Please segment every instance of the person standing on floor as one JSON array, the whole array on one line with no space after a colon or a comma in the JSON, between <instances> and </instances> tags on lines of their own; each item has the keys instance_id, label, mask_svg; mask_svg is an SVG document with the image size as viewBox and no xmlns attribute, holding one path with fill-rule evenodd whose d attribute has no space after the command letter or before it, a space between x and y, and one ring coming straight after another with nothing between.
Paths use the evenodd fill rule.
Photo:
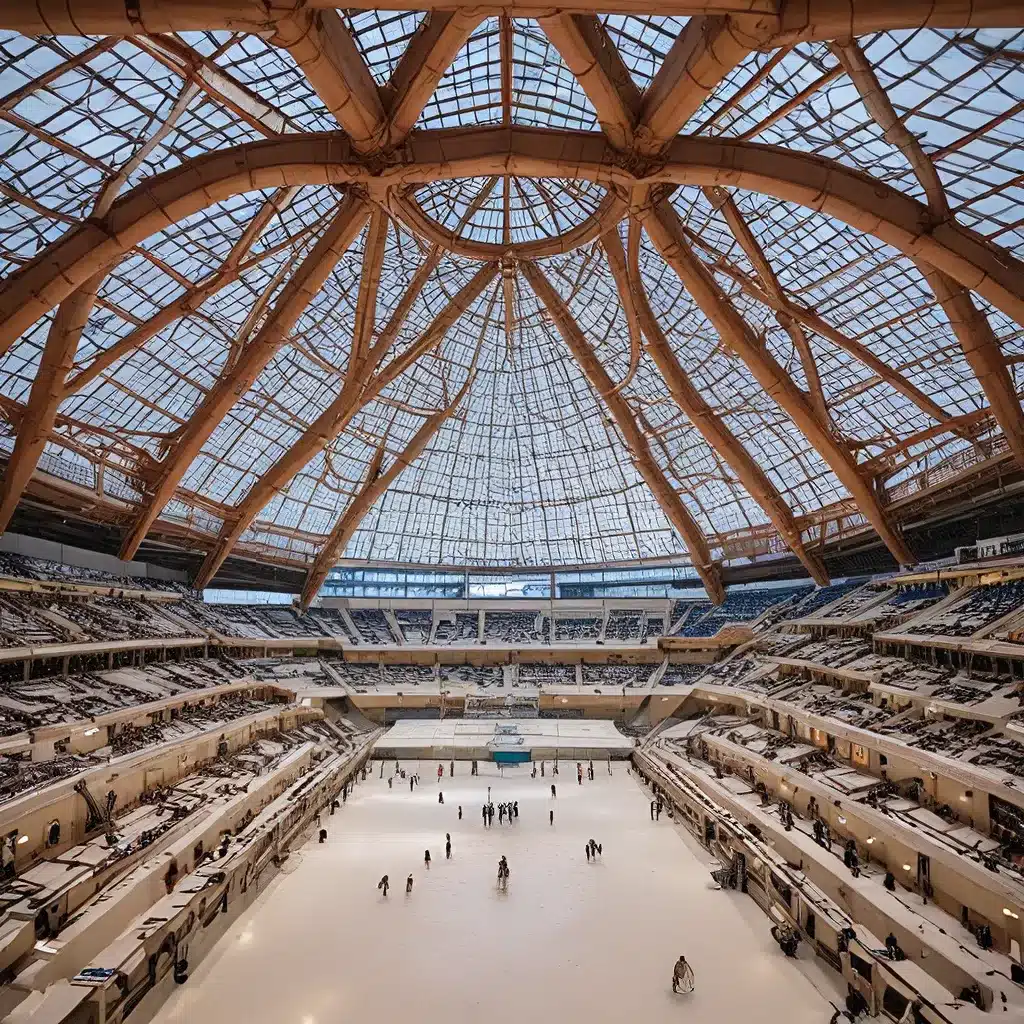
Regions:
<instances>
[{"instance_id":1,"label":"person standing on floor","mask_svg":"<svg viewBox=\"0 0 1024 1024\"><path fill-rule=\"evenodd\" d=\"M556 797L556 789L555 784L551 784L551 797L554 798Z\"/></svg>"},{"instance_id":2,"label":"person standing on floor","mask_svg":"<svg viewBox=\"0 0 1024 1024\"><path fill-rule=\"evenodd\" d=\"M585 845L585 849L586 859L589 864L591 857L591 849L589 843Z\"/></svg>"},{"instance_id":3,"label":"person standing on floor","mask_svg":"<svg viewBox=\"0 0 1024 1024\"><path fill-rule=\"evenodd\" d=\"M458 807L458 820L462 820L463 813L462 811L462 807L460 804Z\"/></svg>"},{"instance_id":4,"label":"person standing on floor","mask_svg":"<svg viewBox=\"0 0 1024 1024\"><path fill-rule=\"evenodd\" d=\"M482 814L484 826L487 827L488 823L488 809L485 803L482 807Z\"/></svg>"},{"instance_id":5,"label":"person standing on floor","mask_svg":"<svg viewBox=\"0 0 1024 1024\"><path fill-rule=\"evenodd\" d=\"M650 803L650 820L655 820L655 815L656 801L652 799Z\"/></svg>"},{"instance_id":6,"label":"person standing on floor","mask_svg":"<svg viewBox=\"0 0 1024 1024\"><path fill-rule=\"evenodd\" d=\"M393 789L393 776L392 776L388 778L388 783L389 789Z\"/></svg>"},{"instance_id":7,"label":"person standing on floor","mask_svg":"<svg viewBox=\"0 0 1024 1024\"><path fill-rule=\"evenodd\" d=\"M488 825L491 826L493 825L493 819L495 811L493 803L488 803L487 807L488 811Z\"/></svg>"},{"instance_id":8,"label":"person standing on floor","mask_svg":"<svg viewBox=\"0 0 1024 1024\"><path fill-rule=\"evenodd\" d=\"M672 987L674 993L681 991L685 993L693 991L694 987L694 978L692 969L683 955L680 955L674 966L673 972Z\"/></svg>"},{"instance_id":9,"label":"person standing on floor","mask_svg":"<svg viewBox=\"0 0 1024 1024\"><path fill-rule=\"evenodd\" d=\"M414 776L410 776L409 779L409 784L410 792L414 791L413 790L415 778Z\"/></svg>"},{"instance_id":10,"label":"person standing on floor","mask_svg":"<svg viewBox=\"0 0 1024 1024\"><path fill-rule=\"evenodd\" d=\"M450 760L450 777L454 777L454 760Z\"/></svg>"},{"instance_id":11,"label":"person standing on floor","mask_svg":"<svg viewBox=\"0 0 1024 1024\"><path fill-rule=\"evenodd\" d=\"M439 804L444 804L443 794L444 793L439 791Z\"/></svg>"},{"instance_id":12,"label":"person standing on floor","mask_svg":"<svg viewBox=\"0 0 1024 1024\"><path fill-rule=\"evenodd\" d=\"M413 875L410 873L407 878L406 885L406 894L411 894L413 887Z\"/></svg>"},{"instance_id":13,"label":"person standing on floor","mask_svg":"<svg viewBox=\"0 0 1024 1024\"><path fill-rule=\"evenodd\" d=\"M446 833L446 859L451 859L451 851L452 847L450 833Z\"/></svg>"},{"instance_id":14,"label":"person standing on floor","mask_svg":"<svg viewBox=\"0 0 1024 1024\"><path fill-rule=\"evenodd\" d=\"M513 804L514 817L518 820L519 814L518 801L516 800Z\"/></svg>"},{"instance_id":15,"label":"person standing on floor","mask_svg":"<svg viewBox=\"0 0 1024 1024\"><path fill-rule=\"evenodd\" d=\"M426 849L424 853L424 860L425 868L429 870L431 862L431 858L429 849Z\"/></svg>"},{"instance_id":16,"label":"person standing on floor","mask_svg":"<svg viewBox=\"0 0 1024 1024\"><path fill-rule=\"evenodd\" d=\"M552 808L550 811L549 809L549 826L553 826L553 822L554 812Z\"/></svg>"},{"instance_id":17,"label":"person standing on floor","mask_svg":"<svg viewBox=\"0 0 1024 1024\"><path fill-rule=\"evenodd\" d=\"M378 884L378 889L382 891L385 898L387 898L389 886L389 879L387 874L385 874Z\"/></svg>"}]
</instances>

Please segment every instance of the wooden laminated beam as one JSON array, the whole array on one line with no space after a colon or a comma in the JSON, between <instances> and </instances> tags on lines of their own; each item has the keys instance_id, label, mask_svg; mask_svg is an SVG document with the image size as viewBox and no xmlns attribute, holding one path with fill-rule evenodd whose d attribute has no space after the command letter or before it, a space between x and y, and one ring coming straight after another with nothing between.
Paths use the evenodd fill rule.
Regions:
<instances>
[{"instance_id":1,"label":"wooden laminated beam","mask_svg":"<svg viewBox=\"0 0 1024 1024\"><path fill-rule=\"evenodd\" d=\"M387 147L397 146L404 141L421 115L443 76L484 16L477 8L464 10L431 12L421 24L407 46L383 92L387 110L385 135Z\"/></svg>"},{"instance_id":2,"label":"wooden laminated beam","mask_svg":"<svg viewBox=\"0 0 1024 1024\"><path fill-rule=\"evenodd\" d=\"M798 329L805 327L826 337L819 328L824 322L813 312L795 308L796 304L784 291L769 260L728 192L720 188L705 188L705 192L712 203L722 214L735 238L750 261L771 301L767 304L773 309L779 323L793 336L794 326ZM951 417L946 411L905 377L876 356L865 346L836 329L828 331L828 339L869 368L880 378L912 402L926 415L940 423L949 421ZM826 414L822 421L829 421ZM800 344L794 336L794 344Z\"/></svg>"},{"instance_id":3,"label":"wooden laminated beam","mask_svg":"<svg viewBox=\"0 0 1024 1024\"><path fill-rule=\"evenodd\" d=\"M948 275L921 260L916 263L931 288L950 325L1019 466L1024 467L1024 413L1003 353L986 315L978 309L968 290ZM935 222L941 222L949 217L948 201L934 163L917 138L903 123L862 50L854 40L847 39L833 44L832 50L839 58L862 98L866 108L891 144L896 145L907 159L927 196L929 209Z\"/></svg>"},{"instance_id":4,"label":"wooden laminated beam","mask_svg":"<svg viewBox=\"0 0 1024 1024\"><path fill-rule=\"evenodd\" d=\"M283 184L367 183L379 186L512 174L534 177L567 176L631 189L639 184L727 185L763 193L825 213L877 237L907 255L925 261L969 288L1019 322L1024 322L1024 265L1006 250L952 220L930 225L924 204L878 180L827 159L755 143L693 137L674 140L653 169L642 176L624 165L600 133L500 126L414 133L384 166L369 166L338 133L317 133L246 144L229 152L203 155L144 182L117 200L105 218L81 222L0 284L0 336L20 334L96 272L111 264L149 235L233 195Z\"/></svg>"},{"instance_id":5,"label":"wooden laminated beam","mask_svg":"<svg viewBox=\"0 0 1024 1024\"><path fill-rule=\"evenodd\" d=\"M595 109L602 130L614 148L627 151L633 145L635 124L641 109L643 98L630 73L600 20L594 15L559 13L537 19L541 27L583 89Z\"/></svg>"},{"instance_id":6,"label":"wooden laminated beam","mask_svg":"<svg viewBox=\"0 0 1024 1024\"><path fill-rule=\"evenodd\" d=\"M1007 0L906 0L902 3L883 0L760 0L663 0L657 8L659 14L695 17L701 15L758 15L770 25L772 40L810 41L929 26L936 28L1018 28L1020 17L1019 6ZM184 0L31 0L0 5L0 27L29 35L121 35L224 30L269 34L280 20L307 9L333 9L335 0L230 0L206 0L202 4ZM622 13L646 16L652 14L650 0L560 0L559 9L571 13ZM489 8L470 5L460 9L449 0L379 0L371 7L352 9L444 11L470 9L487 13ZM495 14L502 10L514 17L537 17L550 13L551 5L507 1L490 9Z\"/></svg>"},{"instance_id":7,"label":"wooden laminated beam","mask_svg":"<svg viewBox=\"0 0 1024 1024\"><path fill-rule=\"evenodd\" d=\"M128 561L134 556L150 528L159 516L202 447L238 400L247 392L261 372L288 341L297 320L324 283L332 270L361 232L371 212L365 200L350 194L345 198L321 237L287 282L271 312L254 338L247 343L232 368L221 376L196 410L160 465L157 479L147 492L143 506L134 518L121 549L121 557Z\"/></svg>"},{"instance_id":8,"label":"wooden laminated beam","mask_svg":"<svg viewBox=\"0 0 1024 1024\"><path fill-rule=\"evenodd\" d=\"M672 526L686 545L692 562L703 582L710 599L716 604L722 604L725 596L720 567L713 561L707 539L656 461L628 403L616 390L615 386L564 302L537 265L529 261L522 261L519 265L521 272L550 315L560 335L614 421L630 453L634 465Z\"/></svg>"},{"instance_id":9,"label":"wooden laminated beam","mask_svg":"<svg viewBox=\"0 0 1024 1024\"><path fill-rule=\"evenodd\" d=\"M976 305L969 291L948 276L923 261L917 261L917 265L927 281L949 322L967 362L985 394L990 408L1018 465L1024 468L1024 414L1003 351L987 317Z\"/></svg>"},{"instance_id":10,"label":"wooden laminated beam","mask_svg":"<svg viewBox=\"0 0 1024 1024\"><path fill-rule=\"evenodd\" d=\"M54 427L60 402L64 395L64 381L71 366L82 334L94 305L98 291L106 275L101 272L80 288L61 304L51 325L25 411L19 426L14 448L6 466L0 488L0 533L6 530L37 465Z\"/></svg>"},{"instance_id":11,"label":"wooden laminated beam","mask_svg":"<svg viewBox=\"0 0 1024 1024\"><path fill-rule=\"evenodd\" d=\"M93 380L132 352L142 347L158 333L178 320L195 312L211 297L241 277L246 271L298 241L306 232L266 250L250 260L245 259L251 248L270 224L272 216L286 206L296 189L282 189L263 204L219 268L116 342L96 355L91 362L68 379L64 397L80 392Z\"/></svg>"},{"instance_id":12,"label":"wooden laminated beam","mask_svg":"<svg viewBox=\"0 0 1024 1024\"><path fill-rule=\"evenodd\" d=\"M365 516L405 469L412 465L441 428L455 413L471 386L476 375L473 371L447 407L429 416L401 452L396 455L386 470L380 473L380 462L372 467L359 491L333 529L318 554L302 587L300 603L303 610L307 609L321 588L328 574Z\"/></svg>"},{"instance_id":13,"label":"wooden laminated beam","mask_svg":"<svg viewBox=\"0 0 1024 1024\"><path fill-rule=\"evenodd\" d=\"M59 406L65 394L65 379L74 361L78 346L107 273L100 271L61 303L50 327L12 454L8 461L0 491L0 532L5 531L37 465L56 422ZM104 182L93 205L92 215L100 220L108 214L125 182L170 132L200 91L195 83L186 83L166 116L140 147ZM172 277L172 268L161 268Z\"/></svg>"},{"instance_id":14,"label":"wooden laminated beam","mask_svg":"<svg viewBox=\"0 0 1024 1024\"><path fill-rule=\"evenodd\" d=\"M695 255L684 237L677 216L667 203L642 210L640 216L651 240L714 327L725 346L741 358L765 393L784 411L844 486L899 564L914 564L915 558L903 538L890 523L874 490L861 473L854 458L818 419L804 394L764 346L722 291L708 269Z\"/></svg>"},{"instance_id":15,"label":"wooden laminated beam","mask_svg":"<svg viewBox=\"0 0 1024 1024\"><path fill-rule=\"evenodd\" d=\"M716 14L691 18L668 52L644 96L636 130L638 152L652 155L659 153L701 107L707 98L736 66L769 38L773 24L771 20L740 18Z\"/></svg>"},{"instance_id":16,"label":"wooden laminated beam","mask_svg":"<svg viewBox=\"0 0 1024 1024\"><path fill-rule=\"evenodd\" d=\"M829 581L822 560L806 547L794 516L781 494L743 445L706 401L677 358L650 306L636 259L636 247L632 247L628 262L618 232L609 232L601 239L623 307L633 307L647 341L646 348L658 368L676 404L733 473L755 502L760 506L779 534L818 584L824 587ZM634 238L638 242L639 226L633 224Z\"/></svg>"},{"instance_id":17,"label":"wooden laminated beam","mask_svg":"<svg viewBox=\"0 0 1024 1024\"><path fill-rule=\"evenodd\" d=\"M417 273L391 318L369 353L360 372L347 377L339 394L292 446L255 484L243 502L226 518L216 545L204 562L196 581L197 586L207 585L239 539L269 501L315 456L343 432L358 412L424 355L438 345L451 327L495 277L498 268L493 264L485 265L449 302L428 327L409 347L380 370L376 370L392 346L418 296L442 256L441 250L434 250Z\"/></svg>"},{"instance_id":18,"label":"wooden laminated beam","mask_svg":"<svg viewBox=\"0 0 1024 1024\"><path fill-rule=\"evenodd\" d=\"M384 142L385 114L377 86L350 33L337 10L314 11L305 8L278 22L272 42L287 49L327 108L348 135L357 151L367 154L379 150Z\"/></svg>"}]
</instances>

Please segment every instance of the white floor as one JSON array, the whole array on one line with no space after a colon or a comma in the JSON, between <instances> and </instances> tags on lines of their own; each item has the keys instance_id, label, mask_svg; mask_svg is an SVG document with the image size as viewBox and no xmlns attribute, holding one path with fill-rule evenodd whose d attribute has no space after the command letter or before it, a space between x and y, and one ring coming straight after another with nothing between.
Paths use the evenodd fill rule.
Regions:
<instances>
[{"instance_id":1,"label":"white floor","mask_svg":"<svg viewBox=\"0 0 1024 1024\"><path fill-rule=\"evenodd\" d=\"M548 795L552 777L531 779L529 765L472 778L467 762L456 762L456 776L437 783L435 764L421 766L422 784L413 792L396 778L393 790L374 771L335 816L323 818L330 832L327 844L308 843L154 1017L157 1024L238 1021L244 1024L339 1024L350 1021L420 1024L538 1024L556 1021L660 1024L664 1022L826 1024L833 1009L794 963L785 959L769 936L769 921L746 896L709 889L708 868L667 818L650 822L647 796L621 762L613 765L614 775L595 763L596 781L577 786L574 767L563 763L554 800ZM480 811L490 784L493 801L519 800L519 823L484 830ZM695 968L696 992L672 995L671 964L683 952ZM497 860L505 853L512 873L507 893L496 890ZM583 847L591 836L604 845L603 857L588 865ZM384 872L393 886L386 901L376 887ZM453 859L444 860L445 831L452 835ZM410 897L403 891L408 872L416 879ZM423 849L431 850L432 868L424 870Z\"/></svg>"}]
</instances>

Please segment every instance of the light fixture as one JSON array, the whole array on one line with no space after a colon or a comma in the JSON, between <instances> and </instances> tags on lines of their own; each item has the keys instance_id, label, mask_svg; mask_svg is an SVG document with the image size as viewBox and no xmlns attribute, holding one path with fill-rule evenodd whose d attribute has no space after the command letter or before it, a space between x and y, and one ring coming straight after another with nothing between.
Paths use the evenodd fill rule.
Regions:
<instances>
[{"instance_id":1,"label":"light fixture","mask_svg":"<svg viewBox=\"0 0 1024 1024\"><path fill-rule=\"evenodd\" d=\"M837 820L839 824L844 825L847 823L847 818L844 816L840 815Z\"/></svg>"},{"instance_id":2,"label":"light fixture","mask_svg":"<svg viewBox=\"0 0 1024 1024\"><path fill-rule=\"evenodd\" d=\"M910 864L903 864L903 869L908 872L912 870L912 868Z\"/></svg>"},{"instance_id":3,"label":"light fixture","mask_svg":"<svg viewBox=\"0 0 1024 1024\"><path fill-rule=\"evenodd\" d=\"M1008 908L1003 908L1002 912L1006 917L1014 919L1019 919L1019 915L1013 911Z\"/></svg>"},{"instance_id":4,"label":"light fixture","mask_svg":"<svg viewBox=\"0 0 1024 1024\"><path fill-rule=\"evenodd\" d=\"M94 727L86 730L85 729L84 736L88 737L96 734L100 731L98 727Z\"/></svg>"},{"instance_id":5,"label":"light fixture","mask_svg":"<svg viewBox=\"0 0 1024 1024\"><path fill-rule=\"evenodd\" d=\"M959 798L960 801L965 803L968 802L968 797L964 794L962 794Z\"/></svg>"},{"instance_id":6,"label":"light fixture","mask_svg":"<svg viewBox=\"0 0 1024 1024\"><path fill-rule=\"evenodd\" d=\"M29 838L27 834L23 834L18 838L17 842L20 846L28 842Z\"/></svg>"},{"instance_id":7,"label":"light fixture","mask_svg":"<svg viewBox=\"0 0 1024 1024\"><path fill-rule=\"evenodd\" d=\"M869 836L866 840L866 844L871 845L875 840L873 836Z\"/></svg>"}]
</instances>

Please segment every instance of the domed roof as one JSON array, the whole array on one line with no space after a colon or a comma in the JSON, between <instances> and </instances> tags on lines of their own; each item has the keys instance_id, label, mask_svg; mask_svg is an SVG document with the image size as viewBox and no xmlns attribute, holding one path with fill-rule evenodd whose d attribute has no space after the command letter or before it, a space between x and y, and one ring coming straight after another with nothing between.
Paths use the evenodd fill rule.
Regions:
<instances>
[{"instance_id":1,"label":"domed roof","mask_svg":"<svg viewBox=\"0 0 1024 1024\"><path fill-rule=\"evenodd\" d=\"M900 562L913 559L901 533L903 505L975 464L1024 458L1024 426L1016 386L1024 295L1020 198L1022 39L999 4L962 5L931 0L853 19L826 1L811 23L754 14L717 15L687 2L656 16L585 11L534 18L483 17L470 8L431 12L300 10L273 23L249 0L161 4L160 24L126 24L123 5L102 1L45 24L35 10L0 17L3 74L0 269L0 392L7 431L0 526L40 481L94 518L124 527L126 557L149 535L205 550L204 584L231 553L311 568L309 591L337 560L439 566L557 566L688 559L716 593L719 562L790 551L822 580L821 548L831 537L875 531Z\"/></svg>"}]
</instances>

